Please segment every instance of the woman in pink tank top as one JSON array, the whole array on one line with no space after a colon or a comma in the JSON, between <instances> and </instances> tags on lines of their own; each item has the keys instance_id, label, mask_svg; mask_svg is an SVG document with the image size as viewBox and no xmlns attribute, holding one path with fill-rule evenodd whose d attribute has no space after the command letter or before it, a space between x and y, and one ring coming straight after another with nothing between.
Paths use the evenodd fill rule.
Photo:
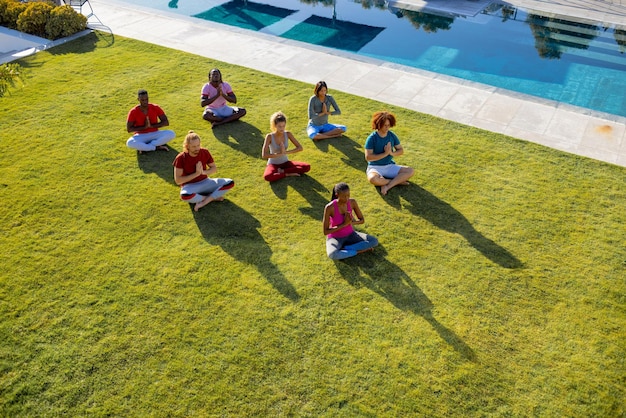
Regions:
<instances>
[{"instance_id":1,"label":"woman in pink tank top","mask_svg":"<svg viewBox=\"0 0 626 418\"><path fill-rule=\"evenodd\" d=\"M378 244L378 240L373 236L354 230L353 225L359 225L364 223L364 217L355 199L351 199L349 187L347 184L342 182L334 186L332 194L331 201L325 206L323 220L323 229L324 233L327 237L326 246L328 256L332 259L342 259L354 256L359 253L371 250Z\"/></svg>"}]
</instances>

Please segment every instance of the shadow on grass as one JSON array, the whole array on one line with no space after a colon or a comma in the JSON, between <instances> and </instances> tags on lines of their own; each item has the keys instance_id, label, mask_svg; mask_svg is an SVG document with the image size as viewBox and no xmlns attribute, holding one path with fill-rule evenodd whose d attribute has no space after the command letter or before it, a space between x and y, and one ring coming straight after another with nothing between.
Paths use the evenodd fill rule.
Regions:
<instances>
[{"instance_id":1,"label":"shadow on grass","mask_svg":"<svg viewBox=\"0 0 626 418\"><path fill-rule=\"evenodd\" d=\"M287 280L279 269L270 261L272 252L269 246L257 230L260 226L260 222L246 211L228 200L211 203L196 213L193 209L193 205L190 205L191 211L198 227L203 237L208 243L219 246L234 258L247 264L255 266L259 272L277 291L290 300L294 302L298 301L300 297L292 284Z\"/></svg>"},{"instance_id":2,"label":"shadow on grass","mask_svg":"<svg viewBox=\"0 0 626 418\"><path fill-rule=\"evenodd\" d=\"M392 189L383 199L390 205L397 209L401 208L400 197L404 198L409 204L408 208L412 213L425 219L438 228L461 235L471 245L489 259L503 267L512 269L524 267L522 263L511 253L477 231L464 216L450 205L416 184L411 183L407 186L398 186Z\"/></svg>"},{"instance_id":3,"label":"shadow on grass","mask_svg":"<svg viewBox=\"0 0 626 418\"><path fill-rule=\"evenodd\" d=\"M327 152L330 146L334 147L345 155L345 158L341 159L343 163L365 173L367 167L367 163L364 156L364 151L362 147L359 143L344 135L344 136L338 138L334 138L318 141L312 141L320 151Z\"/></svg>"},{"instance_id":4,"label":"shadow on grass","mask_svg":"<svg viewBox=\"0 0 626 418\"><path fill-rule=\"evenodd\" d=\"M103 40L106 47L112 46L115 42L115 38L113 33L111 29L107 26L100 22L98 23L90 23L89 26L96 31L95 33L99 40Z\"/></svg>"},{"instance_id":5,"label":"shadow on grass","mask_svg":"<svg viewBox=\"0 0 626 418\"><path fill-rule=\"evenodd\" d=\"M348 259L335 261L335 265L342 276L348 283L354 287L364 286L372 291L385 298L397 308L404 311L409 311L422 317L429 323L439 336L465 359L471 361L476 361L476 356L473 350L459 337L452 331L437 321L432 314L433 304L429 299L405 272L397 266L385 258L385 249L378 245L373 251Z\"/></svg>"},{"instance_id":6,"label":"shadow on grass","mask_svg":"<svg viewBox=\"0 0 626 418\"><path fill-rule=\"evenodd\" d=\"M94 51L98 46L100 44L108 47L114 45L114 36L110 29L106 26L102 26L95 29L98 29L88 34L49 49L49 53L55 55L59 55L85 53Z\"/></svg>"},{"instance_id":7,"label":"shadow on grass","mask_svg":"<svg viewBox=\"0 0 626 418\"><path fill-rule=\"evenodd\" d=\"M242 120L237 121L215 127L212 131L214 135L218 140L236 150L249 156L260 159L265 135L256 127Z\"/></svg>"},{"instance_id":8,"label":"shadow on grass","mask_svg":"<svg viewBox=\"0 0 626 418\"><path fill-rule=\"evenodd\" d=\"M174 175L172 163L179 152L168 146L169 152L160 151L146 152L141 154L137 153L137 162L140 169L147 174L154 173L167 182L174 184ZM135 151L129 149L129 152L137 152Z\"/></svg>"},{"instance_id":9,"label":"shadow on grass","mask_svg":"<svg viewBox=\"0 0 626 418\"><path fill-rule=\"evenodd\" d=\"M275 195L282 200L287 199L287 190L290 185L294 189L306 199L310 206L298 208L302 214L307 215L316 220L322 220L324 208L330 199L330 191L315 179L305 174L298 177L287 177L269 184ZM328 198L323 197L319 192L323 192Z\"/></svg>"}]
</instances>

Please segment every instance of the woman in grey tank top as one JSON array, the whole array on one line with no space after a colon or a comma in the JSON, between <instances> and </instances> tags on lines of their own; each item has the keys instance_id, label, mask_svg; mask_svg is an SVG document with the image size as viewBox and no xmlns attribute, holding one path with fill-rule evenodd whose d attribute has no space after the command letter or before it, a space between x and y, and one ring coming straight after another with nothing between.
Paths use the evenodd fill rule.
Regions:
<instances>
[{"instance_id":1,"label":"woman in grey tank top","mask_svg":"<svg viewBox=\"0 0 626 418\"><path fill-rule=\"evenodd\" d=\"M262 158L268 160L264 175L264 179L271 182L276 181L288 176L299 176L310 171L310 165L304 162L290 161L288 155L302 151L303 147L293 135L291 132L286 130L286 116L280 111L273 114L270 118L270 124L272 132L266 135L262 151ZM290 141L293 146L290 150L289 146Z\"/></svg>"}]
</instances>

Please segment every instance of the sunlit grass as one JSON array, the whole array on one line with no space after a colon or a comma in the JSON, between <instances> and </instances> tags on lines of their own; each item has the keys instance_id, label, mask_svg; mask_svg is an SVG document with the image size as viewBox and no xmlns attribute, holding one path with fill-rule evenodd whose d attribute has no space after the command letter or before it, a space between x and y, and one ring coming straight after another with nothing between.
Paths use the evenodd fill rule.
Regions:
<instances>
[{"instance_id":1,"label":"sunlit grass","mask_svg":"<svg viewBox=\"0 0 626 418\"><path fill-rule=\"evenodd\" d=\"M0 410L3 416L111 415L116 416L568 416L572 417L621 416L625 414L626 294L626 169L572 155L332 90L344 113L336 120L349 126L348 137L314 144L305 137L306 107L313 86L136 41L94 35L19 61L26 73L24 85L0 100ZM236 186L223 203L211 204L197 214L179 200L170 165L188 129L197 131L215 158L220 176L234 178ZM382 245L372 253L337 263L326 258L320 218L334 183L347 180L367 219L362 229L378 237ZM384 199L365 179L362 145L369 132L370 114L385 107L396 113L400 124L395 129L407 151L397 162L417 168L411 186L393 189ZM271 113L284 110L290 128L306 149L295 158L312 163L310 175L268 185L262 178L261 146ZM151 101L163 106L178 137L170 144L174 150L138 156L126 147L125 117L141 87L149 90ZM212 67L219 67L249 114L241 121L212 130L201 117L200 89Z\"/></svg>"}]
</instances>

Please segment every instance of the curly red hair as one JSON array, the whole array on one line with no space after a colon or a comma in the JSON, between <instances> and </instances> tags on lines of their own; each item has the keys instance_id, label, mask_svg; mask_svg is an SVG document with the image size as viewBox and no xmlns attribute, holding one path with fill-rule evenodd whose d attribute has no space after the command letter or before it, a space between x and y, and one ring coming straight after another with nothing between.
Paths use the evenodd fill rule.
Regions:
<instances>
[{"instance_id":1,"label":"curly red hair","mask_svg":"<svg viewBox=\"0 0 626 418\"><path fill-rule=\"evenodd\" d=\"M381 129L384 125L386 121L389 121L390 127L394 127L396 124L396 118L394 114L386 111L377 111L373 116L371 122L372 129L376 130Z\"/></svg>"}]
</instances>

